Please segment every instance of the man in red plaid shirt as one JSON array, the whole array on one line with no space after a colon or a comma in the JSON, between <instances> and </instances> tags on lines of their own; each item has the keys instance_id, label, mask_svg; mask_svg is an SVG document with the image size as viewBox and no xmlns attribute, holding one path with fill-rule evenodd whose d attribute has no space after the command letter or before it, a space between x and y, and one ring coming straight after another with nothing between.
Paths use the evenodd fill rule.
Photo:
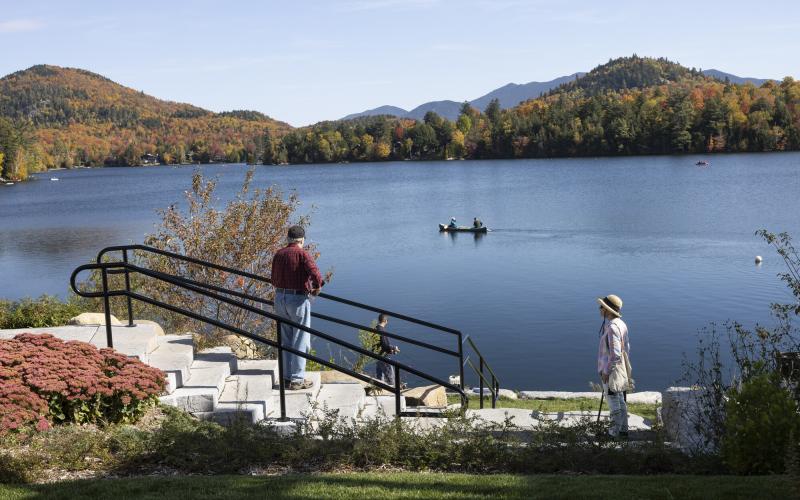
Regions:
<instances>
[{"instance_id":1,"label":"man in red plaid shirt","mask_svg":"<svg viewBox=\"0 0 800 500\"><path fill-rule=\"evenodd\" d=\"M273 258L271 278L275 290L274 311L277 315L309 328L311 324L311 310L310 295L318 295L324 283L313 257L303 249L305 234L303 227L295 225L288 229L288 245L277 252ZM280 374L284 379L285 386L291 390L300 390L309 388L314 384L305 378L306 358L284 351L283 360L283 368L285 372ZM282 322L281 327L282 345L307 353L310 347L310 333Z\"/></svg>"}]
</instances>

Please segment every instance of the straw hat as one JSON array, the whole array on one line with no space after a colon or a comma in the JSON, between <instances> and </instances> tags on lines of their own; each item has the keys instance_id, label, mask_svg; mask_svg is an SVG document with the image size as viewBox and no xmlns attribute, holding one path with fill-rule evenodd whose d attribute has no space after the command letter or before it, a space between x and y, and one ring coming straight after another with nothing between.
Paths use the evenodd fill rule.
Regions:
<instances>
[{"instance_id":1,"label":"straw hat","mask_svg":"<svg viewBox=\"0 0 800 500\"><path fill-rule=\"evenodd\" d=\"M619 318L621 317L621 310L623 302L618 296L611 294L613 295L607 295L606 297L598 298L597 301L605 310Z\"/></svg>"}]
</instances>

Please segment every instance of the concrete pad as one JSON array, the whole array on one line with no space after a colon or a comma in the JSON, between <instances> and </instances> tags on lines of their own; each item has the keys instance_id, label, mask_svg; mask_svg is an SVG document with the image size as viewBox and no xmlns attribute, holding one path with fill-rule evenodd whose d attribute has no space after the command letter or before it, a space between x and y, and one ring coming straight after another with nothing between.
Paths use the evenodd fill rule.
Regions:
<instances>
[{"instance_id":1,"label":"concrete pad","mask_svg":"<svg viewBox=\"0 0 800 500\"><path fill-rule=\"evenodd\" d=\"M555 422L561 426L568 427L576 425L586 418L596 419L597 413L592 411L541 412L515 408L504 408L467 410L467 416L474 416L487 423L502 424L506 418L512 418L513 424L522 429L535 430L546 421ZM630 431L638 431L651 430L651 426L646 423L644 418L633 414L629 414L628 423ZM609 420L609 411L601 412L601 420Z\"/></svg>"},{"instance_id":2,"label":"concrete pad","mask_svg":"<svg viewBox=\"0 0 800 500\"><path fill-rule=\"evenodd\" d=\"M94 337L99 328L98 326L60 326L56 327L32 328L9 329L0 330L0 339L10 339L19 334L24 333L28 333L41 334L48 333L65 341L76 340L91 343L92 338Z\"/></svg>"},{"instance_id":3,"label":"concrete pad","mask_svg":"<svg viewBox=\"0 0 800 500\"><path fill-rule=\"evenodd\" d=\"M342 383L340 384L322 384L316 400L317 406L317 412L321 417L323 409L332 410L339 410L339 418L355 419L366 400L364 388L360 384L354 383L348 384Z\"/></svg>"},{"instance_id":4,"label":"concrete pad","mask_svg":"<svg viewBox=\"0 0 800 500\"><path fill-rule=\"evenodd\" d=\"M189 370L194 358L194 349L192 336L188 335L171 335L157 338L158 348L148 355L148 364L164 371L167 375L167 391L168 395L178 388L182 387L189 377Z\"/></svg>"}]
</instances>

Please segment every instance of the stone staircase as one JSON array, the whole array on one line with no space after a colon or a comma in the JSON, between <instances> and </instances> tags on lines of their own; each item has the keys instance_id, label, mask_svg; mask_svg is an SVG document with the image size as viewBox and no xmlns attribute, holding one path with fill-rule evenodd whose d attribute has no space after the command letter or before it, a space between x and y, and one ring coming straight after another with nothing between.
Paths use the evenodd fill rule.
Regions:
<instances>
[{"instance_id":1,"label":"stone staircase","mask_svg":"<svg viewBox=\"0 0 800 500\"><path fill-rule=\"evenodd\" d=\"M162 403L180 408L200 418L228 424L237 418L254 423L264 421L276 422L280 415L279 389L276 384L279 374L276 360L238 360L229 347L216 347L197 352L191 335L162 335L158 326L143 323L132 326L112 326L114 349L163 370L167 379L166 393L160 399ZM310 389L299 391L285 391L287 416L293 422L322 416L325 411L338 411L338 418L348 421L395 415L395 400L393 395L367 395L362 384L340 376L335 382L323 383L320 372L307 372L307 378L315 382ZM591 416L594 412L562 412L547 414L514 408L469 409L466 414L487 422L500 423L511 416L520 430L534 430L546 420L555 420L561 425L572 425L582 417ZM65 340L79 340L106 348L105 326L91 325L0 330L0 339L10 338L19 333L49 333ZM652 425L636 415L630 415L629 422L632 431L649 431ZM442 423L441 419L414 416L402 418L415 421L422 428L434 427ZM406 406L406 398L401 398L401 411L412 410L419 413L435 414L443 408Z\"/></svg>"},{"instance_id":2,"label":"stone staircase","mask_svg":"<svg viewBox=\"0 0 800 500\"><path fill-rule=\"evenodd\" d=\"M165 371L167 380L166 394L159 398L162 403L180 408L200 418L227 424L236 418L252 422L277 419L280 415L277 360L238 360L229 347L216 347L197 352L191 335L162 335L154 325L137 324L133 326L112 326L114 349ZM310 389L285 392L287 416L294 421L321 414L325 410L338 410L338 418L351 419L380 415L394 416L395 409L394 396L368 396L360 383L350 382L321 383L320 372L307 372L307 378L315 383ZM99 348L106 347L105 326L91 325L0 330L0 338L10 338L19 333L49 333L65 340L79 340L91 343ZM405 410L405 401L401 400L401 410Z\"/></svg>"},{"instance_id":3,"label":"stone staircase","mask_svg":"<svg viewBox=\"0 0 800 500\"><path fill-rule=\"evenodd\" d=\"M227 424L237 418L253 423L280 418L280 410L277 360L238 360L229 347L216 347L195 353L191 335L167 335L157 339L156 347L142 360L167 372L167 394L160 398L162 403L178 407L200 418ZM338 410L338 418L351 419L383 413L388 416L394 416L394 396L367 396L362 384L342 382L322 384L320 372L307 372L307 378L315 384L309 389L295 391L285 390L286 416L295 421L329 410Z\"/></svg>"}]
</instances>

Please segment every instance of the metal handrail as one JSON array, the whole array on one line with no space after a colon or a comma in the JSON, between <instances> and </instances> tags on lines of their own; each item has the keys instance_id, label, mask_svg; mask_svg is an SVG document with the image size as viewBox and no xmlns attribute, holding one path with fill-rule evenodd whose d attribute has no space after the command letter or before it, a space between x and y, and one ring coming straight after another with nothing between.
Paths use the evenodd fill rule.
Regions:
<instances>
[{"instance_id":1,"label":"metal handrail","mask_svg":"<svg viewBox=\"0 0 800 500\"><path fill-rule=\"evenodd\" d=\"M479 406L482 410L484 406L483 396L484 392L484 381L492 396L492 408L496 408L496 403L499 396L500 385L499 380L492 369L485 360L485 358L469 335L463 338L462 344L468 342L470 346L477 355L479 359L479 368L475 368L468 355L461 365L468 364L479 377ZM487 369L492 378L491 383L486 378L483 373L484 367Z\"/></svg>"},{"instance_id":2,"label":"metal handrail","mask_svg":"<svg viewBox=\"0 0 800 500\"><path fill-rule=\"evenodd\" d=\"M136 244L105 247L98 254L96 262L101 262L103 257L107 253L116 251L137 250L150 252L223 271L271 284L271 279L264 276L213 263L146 245ZM318 295L319 297L373 312L385 314L401 320L427 327L433 329L457 335L462 334L459 330L384 309L347 299L323 292Z\"/></svg>"},{"instance_id":3,"label":"metal handrail","mask_svg":"<svg viewBox=\"0 0 800 500\"><path fill-rule=\"evenodd\" d=\"M355 327L375 333L383 333L389 337L440 352L463 359L463 335L461 331L406 315L325 293L319 293L319 297L366 310L383 314L418 325L456 335L457 339L457 351L449 350L411 339L389 332L381 332L371 327L364 325L360 325L317 313L312 313L312 317L335 322L341 325ZM122 252L123 260L127 262L128 256L128 251L144 251L187 262L260 281L271 285L271 279L261 275L210 262L150 246L139 244L130 244L105 247L99 251L96 262L100 263L105 255L110 252ZM459 384L462 390L464 389L464 365L463 360L459 365ZM129 327L133 324L132 303L128 299L128 319ZM129 278L126 273L126 288L130 289ZM249 300L261 301L265 300L250 296Z\"/></svg>"},{"instance_id":4,"label":"metal handrail","mask_svg":"<svg viewBox=\"0 0 800 500\"><path fill-rule=\"evenodd\" d=\"M199 286L189 283L187 279L148 269L125 262L101 262L79 266L74 270L70 278L70 285L78 296L90 298L103 298L106 321L107 342L110 348L113 344L109 297L124 296L129 300L134 299L207 323L243 336L255 341L264 343L278 349L279 370L283 373L282 369L283 359L282 354L284 350L296 355L318 362L328 367L390 391L395 394L396 415L400 417L400 373L401 369L424 379L455 391L460 394L462 402L462 410L467 409L468 399L462 388L454 385L407 365L326 334L322 332L222 295L210 291L204 286ZM278 341L273 341L219 321L179 307L147 297L129 290L129 280L126 278L126 290L109 290L107 276L110 270L118 270L125 273L127 277L134 272L175 285L276 321ZM393 366L395 370L395 388L389 385L322 358L283 346L280 323L287 324L333 343ZM84 271L101 270L103 292L92 292L81 290L76 283L77 275ZM281 419L286 420L285 390L282 374L279 381L281 409Z\"/></svg>"}]
</instances>

